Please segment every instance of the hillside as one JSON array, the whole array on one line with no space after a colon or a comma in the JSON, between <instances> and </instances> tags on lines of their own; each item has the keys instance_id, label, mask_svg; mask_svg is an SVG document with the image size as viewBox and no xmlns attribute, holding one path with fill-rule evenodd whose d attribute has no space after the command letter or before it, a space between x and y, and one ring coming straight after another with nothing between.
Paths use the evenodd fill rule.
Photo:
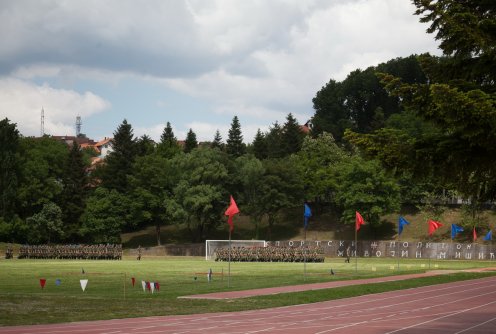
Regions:
<instances>
[{"instance_id":1,"label":"hillside","mask_svg":"<svg viewBox=\"0 0 496 334\"><path fill-rule=\"evenodd\" d=\"M450 228L452 223L461 224L461 213L459 208L453 208L445 212L440 220L443 225L432 237L428 238L427 218L417 211L410 209L403 210L398 214L391 214L383 217L384 225L379 229L373 230L366 224L360 231L359 239L394 240L397 236L397 221L400 214L411 223L404 228L401 239L407 241L451 241ZM337 217L332 214L325 214L311 218L306 235L306 240L354 240L354 233L353 224L345 225L339 222ZM259 234L258 239L267 240L303 240L305 236L302 213L298 209L298 212L288 212L272 230L270 236L267 222L263 222L259 228ZM134 248L138 246L153 246L157 245L154 225L140 231L122 234L122 240L125 248ZM161 244L174 243L191 243L191 237L185 225L176 225L174 226L163 226L161 230ZM257 239L254 226L247 216L235 216L235 228L232 236L232 240ZM483 236L487 233L488 229L496 227L496 215L494 211L488 210L483 213L483 226L477 227L478 241L482 242ZM228 239L228 226L226 222L216 230L209 234L208 239ZM462 242L472 242L472 229L459 234L455 240Z\"/></svg>"}]
</instances>

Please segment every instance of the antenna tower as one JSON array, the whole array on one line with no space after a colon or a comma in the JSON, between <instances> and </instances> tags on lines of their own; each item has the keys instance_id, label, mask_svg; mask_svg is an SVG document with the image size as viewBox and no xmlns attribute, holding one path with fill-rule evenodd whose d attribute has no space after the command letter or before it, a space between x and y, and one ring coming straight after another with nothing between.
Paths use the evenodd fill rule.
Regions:
<instances>
[{"instance_id":1,"label":"antenna tower","mask_svg":"<svg viewBox=\"0 0 496 334\"><path fill-rule=\"evenodd\" d=\"M42 106L41 115L41 130L40 128L41 137L45 136L44 135L44 110Z\"/></svg>"},{"instance_id":2,"label":"antenna tower","mask_svg":"<svg viewBox=\"0 0 496 334\"><path fill-rule=\"evenodd\" d=\"M78 115L76 118L76 136L79 136L81 133L81 124L82 126L81 116Z\"/></svg>"}]
</instances>

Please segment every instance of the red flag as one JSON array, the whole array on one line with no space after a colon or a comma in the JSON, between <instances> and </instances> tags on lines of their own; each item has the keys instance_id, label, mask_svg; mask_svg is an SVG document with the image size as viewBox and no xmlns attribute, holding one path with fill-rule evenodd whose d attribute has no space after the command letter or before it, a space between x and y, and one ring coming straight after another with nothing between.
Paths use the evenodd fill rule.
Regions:
<instances>
[{"instance_id":1,"label":"red flag","mask_svg":"<svg viewBox=\"0 0 496 334\"><path fill-rule=\"evenodd\" d=\"M42 278L40 280L40 285L42 289L43 289L46 283L46 279Z\"/></svg>"},{"instance_id":2,"label":"red flag","mask_svg":"<svg viewBox=\"0 0 496 334\"><path fill-rule=\"evenodd\" d=\"M133 277L131 278L132 284L133 288L135 285L135 278Z\"/></svg>"},{"instance_id":3,"label":"red flag","mask_svg":"<svg viewBox=\"0 0 496 334\"><path fill-rule=\"evenodd\" d=\"M358 231L360 229L361 225L365 224L363 217L362 217L358 211L356 211L356 231Z\"/></svg>"},{"instance_id":4,"label":"red flag","mask_svg":"<svg viewBox=\"0 0 496 334\"><path fill-rule=\"evenodd\" d=\"M474 225L473 232L473 241L476 241L477 237L477 235L476 230Z\"/></svg>"},{"instance_id":5,"label":"red flag","mask_svg":"<svg viewBox=\"0 0 496 334\"><path fill-rule=\"evenodd\" d=\"M225 215L228 216L228 223L230 227L230 232L232 232L234 227L232 218L233 218L234 215L240 212L231 194L230 199L230 204L226 211L225 210Z\"/></svg>"},{"instance_id":6,"label":"red flag","mask_svg":"<svg viewBox=\"0 0 496 334\"><path fill-rule=\"evenodd\" d=\"M439 222L431 220L428 221L429 227L428 231L429 235L432 235L434 232L436 230L442 226L444 226Z\"/></svg>"},{"instance_id":7,"label":"red flag","mask_svg":"<svg viewBox=\"0 0 496 334\"><path fill-rule=\"evenodd\" d=\"M155 287L157 291L160 291L160 284L157 282L155 282Z\"/></svg>"}]
</instances>

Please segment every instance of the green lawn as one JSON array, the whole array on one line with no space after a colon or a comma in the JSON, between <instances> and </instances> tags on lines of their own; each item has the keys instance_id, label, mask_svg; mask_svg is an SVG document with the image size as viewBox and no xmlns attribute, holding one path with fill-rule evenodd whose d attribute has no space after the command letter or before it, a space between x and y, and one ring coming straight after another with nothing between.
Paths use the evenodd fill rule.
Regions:
<instances>
[{"instance_id":1,"label":"green lawn","mask_svg":"<svg viewBox=\"0 0 496 334\"><path fill-rule=\"evenodd\" d=\"M240 290L267 287L380 276L418 272L430 269L461 269L496 266L492 261L437 261L401 260L399 270L397 259L358 259L358 271L355 271L355 263L345 264L342 259L328 259L322 263L231 263L230 269L231 275L228 280L228 263L207 261L198 257L146 257L141 261L130 258L119 261L20 260L0 260L0 325L13 325L163 315L245 310L319 301L436 283L485 276L493 273L475 274L463 273L391 283L376 284L360 287L333 289L225 301L177 299L178 296L219 291ZM160 293L142 292L141 280L160 282ZM80 279L89 279L85 293L80 286ZM214 273L212 282L207 281L207 273L210 268ZM39 283L40 278L46 279L46 286L42 290ZM133 276L136 281L135 287L130 283ZM331 267L336 275L329 275ZM58 279L62 283L58 286L54 283Z\"/></svg>"}]
</instances>

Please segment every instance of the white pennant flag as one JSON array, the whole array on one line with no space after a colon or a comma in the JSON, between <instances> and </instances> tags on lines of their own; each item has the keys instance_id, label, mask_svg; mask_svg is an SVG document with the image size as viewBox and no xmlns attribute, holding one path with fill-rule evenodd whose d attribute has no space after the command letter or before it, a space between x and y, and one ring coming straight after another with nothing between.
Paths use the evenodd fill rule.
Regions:
<instances>
[{"instance_id":1,"label":"white pennant flag","mask_svg":"<svg viewBox=\"0 0 496 334\"><path fill-rule=\"evenodd\" d=\"M88 279L84 279L80 280L81 287L83 291L84 292L86 288L88 281Z\"/></svg>"},{"instance_id":2,"label":"white pennant flag","mask_svg":"<svg viewBox=\"0 0 496 334\"><path fill-rule=\"evenodd\" d=\"M155 283L154 282L150 282L150 284L152 295L154 293L155 285Z\"/></svg>"},{"instance_id":3,"label":"white pennant flag","mask_svg":"<svg viewBox=\"0 0 496 334\"><path fill-rule=\"evenodd\" d=\"M141 283L142 281L142 287L144 292L146 292L146 282L142 280Z\"/></svg>"}]
</instances>

